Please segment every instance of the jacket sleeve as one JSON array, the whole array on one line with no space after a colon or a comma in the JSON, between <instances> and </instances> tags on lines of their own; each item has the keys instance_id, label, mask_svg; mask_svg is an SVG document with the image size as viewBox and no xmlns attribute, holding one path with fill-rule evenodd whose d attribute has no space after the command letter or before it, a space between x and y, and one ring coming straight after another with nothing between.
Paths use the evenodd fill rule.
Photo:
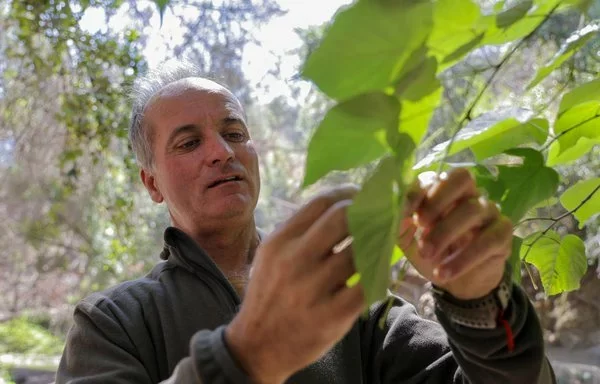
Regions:
<instances>
[{"instance_id":1,"label":"jacket sleeve","mask_svg":"<svg viewBox=\"0 0 600 384\"><path fill-rule=\"evenodd\" d=\"M513 285L511 300L506 312L506 317L513 333L515 348L509 352L506 330L502 327L489 330L474 329L454 324L437 308L436 313L441 324L420 318L412 305L397 297L393 297L394 303L385 319L383 328L378 325L385 314L385 305L372 306L368 319L362 323L361 332L364 368L369 383L453 383L488 384L501 383L548 384L556 382L551 368L545 356L541 326L533 307L521 289Z\"/></svg>"},{"instance_id":2,"label":"jacket sleeve","mask_svg":"<svg viewBox=\"0 0 600 384\"><path fill-rule=\"evenodd\" d=\"M102 310L90 303L82 302L77 307L74 314L74 324L68 335L65 348L57 371L56 384L93 384L97 383L118 384L183 383L187 384L216 383L248 383L246 376L233 359L224 342L224 326L211 331L205 330L197 332L190 341L190 355L179 362L170 378L160 378L152 365L144 363L120 321L118 314Z\"/></svg>"}]
</instances>

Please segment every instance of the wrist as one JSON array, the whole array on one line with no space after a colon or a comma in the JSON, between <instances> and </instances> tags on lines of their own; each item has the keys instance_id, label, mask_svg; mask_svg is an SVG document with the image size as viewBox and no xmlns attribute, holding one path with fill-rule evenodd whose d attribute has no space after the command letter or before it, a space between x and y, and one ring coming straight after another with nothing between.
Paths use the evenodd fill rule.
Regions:
<instances>
[{"instance_id":1,"label":"wrist","mask_svg":"<svg viewBox=\"0 0 600 384\"><path fill-rule=\"evenodd\" d=\"M263 351L263 343L248 336L250 332L247 332L234 321L225 329L224 337L226 344L232 355L241 367L249 377L252 383L261 384L279 384L284 382L287 376L281 373L277 373L271 360Z\"/></svg>"},{"instance_id":2,"label":"wrist","mask_svg":"<svg viewBox=\"0 0 600 384\"><path fill-rule=\"evenodd\" d=\"M442 291L456 299L465 301L481 299L487 296L495 290L502 283L503 273L493 278L486 278L485 281L477 282L469 281L471 282L458 281L443 285L434 285L434 289L437 290Z\"/></svg>"},{"instance_id":3,"label":"wrist","mask_svg":"<svg viewBox=\"0 0 600 384\"><path fill-rule=\"evenodd\" d=\"M433 292L437 309L439 310L454 323L473 328L491 329L497 326L498 319L508 307L512 293L512 277L508 265L501 279L494 289L490 291L486 295L465 299L461 297L457 297L451 292L439 287L433 286Z\"/></svg>"}]
</instances>

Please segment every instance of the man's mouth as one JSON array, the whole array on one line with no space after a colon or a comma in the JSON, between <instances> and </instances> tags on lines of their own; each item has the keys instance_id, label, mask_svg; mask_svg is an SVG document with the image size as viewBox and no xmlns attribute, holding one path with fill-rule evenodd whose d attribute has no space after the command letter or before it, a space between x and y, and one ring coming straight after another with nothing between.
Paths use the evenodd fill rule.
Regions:
<instances>
[{"instance_id":1,"label":"man's mouth","mask_svg":"<svg viewBox=\"0 0 600 384\"><path fill-rule=\"evenodd\" d=\"M222 184L225 183L235 181L241 181L242 179L241 177L237 176L231 176L221 179L220 179L212 183L208 186L208 188L212 188Z\"/></svg>"}]
</instances>

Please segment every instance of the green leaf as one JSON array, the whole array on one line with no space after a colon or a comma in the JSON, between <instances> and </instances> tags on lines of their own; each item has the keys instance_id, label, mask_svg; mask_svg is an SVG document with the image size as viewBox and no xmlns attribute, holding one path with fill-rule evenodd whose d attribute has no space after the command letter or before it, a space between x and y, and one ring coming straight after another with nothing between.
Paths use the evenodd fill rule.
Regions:
<instances>
[{"instance_id":1,"label":"green leaf","mask_svg":"<svg viewBox=\"0 0 600 384\"><path fill-rule=\"evenodd\" d=\"M586 137L580 137L574 145L561 152L559 143L556 140L550 147L546 164L551 167L561 164L567 164L572 162L589 153L595 145L600 144L600 138L594 139L590 139Z\"/></svg>"},{"instance_id":2,"label":"green leaf","mask_svg":"<svg viewBox=\"0 0 600 384\"><path fill-rule=\"evenodd\" d=\"M154 2L156 5L158 9L160 17L160 24L162 27L164 13L166 9L166 7L170 2L170 0L154 0Z\"/></svg>"},{"instance_id":3,"label":"green leaf","mask_svg":"<svg viewBox=\"0 0 600 384\"><path fill-rule=\"evenodd\" d=\"M511 255L508 261L511 267L512 271L512 278L514 283L519 284L521 283L521 261L520 252L523 241L523 239L517 236L513 236L512 247Z\"/></svg>"},{"instance_id":4,"label":"green leaf","mask_svg":"<svg viewBox=\"0 0 600 384\"><path fill-rule=\"evenodd\" d=\"M505 3L505 0L501 0L497 2L496 2L493 7L493 11L497 13L502 11L504 7Z\"/></svg>"},{"instance_id":5,"label":"green leaf","mask_svg":"<svg viewBox=\"0 0 600 384\"><path fill-rule=\"evenodd\" d=\"M306 171L303 186L310 185L332 170L346 170L366 164L377 159L390 150L386 142L386 131L397 129L400 108L398 100L394 97L379 93L371 93L362 95L341 103L332 108L327 114L313 135L309 144L306 163Z\"/></svg>"},{"instance_id":6,"label":"green leaf","mask_svg":"<svg viewBox=\"0 0 600 384\"><path fill-rule=\"evenodd\" d=\"M600 79L597 79L583 84L564 95L559 106L558 118L570 109L579 105L580 104L584 104L588 102L600 102Z\"/></svg>"},{"instance_id":7,"label":"green leaf","mask_svg":"<svg viewBox=\"0 0 600 384\"><path fill-rule=\"evenodd\" d=\"M568 59L579 49L593 37L597 34L600 29L600 23L596 22L591 24L590 24L574 33L569 37L550 61L550 62L539 70L535 78L531 81L526 89L530 89L538 84L553 71L564 63Z\"/></svg>"},{"instance_id":8,"label":"green leaf","mask_svg":"<svg viewBox=\"0 0 600 384\"><path fill-rule=\"evenodd\" d=\"M561 240L559 234L553 231L549 231L534 244L532 243L539 235L539 233L534 233L525 239L521 248L522 259L530 248L526 261L534 265L539 270L544 289L547 295L553 295L578 289L580 286L580 281L587 269L587 261L585 253L585 246L582 240L578 237L571 234L567 235Z\"/></svg>"},{"instance_id":9,"label":"green leaf","mask_svg":"<svg viewBox=\"0 0 600 384\"><path fill-rule=\"evenodd\" d=\"M360 275L360 282L363 286L366 299L369 305L385 297L389 284L391 259L397 235L399 217L400 195L395 180L398 169L394 156L388 156L383 159L375 171L362 187L361 191L357 194L348 210L348 216L350 232L354 238L353 242L354 260L357 271Z\"/></svg>"},{"instance_id":10,"label":"green leaf","mask_svg":"<svg viewBox=\"0 0 600 384\"><path fill-rule=\"evenodd\" d=\"M594 140L600 139L600 79L597 79L584 84L565 95L561 101L557 118L555 123L554 130L555 135L558 136L557 144L559 148L558 152L556 156L560 156L561 154L577 144L579 140L583 137Z\"/></svg>"},{"instance_id":11,"label":"green leaf","mask_svg":"<svg viewBox=\"0 0 600 384\"><path fill-rule=\"evenodd\" d=\"M417 66L401 78L399 82L395 86L397 96L402 99L417 102L423 98L437 90L442 85L436 76L437 68L437 60L433 57L429 57L425 58L424 56L418 58L419 62Z\"/></svg>"},{"instance_id":12,"label":"green leaf","mask_svg":"<svg viewBox=\"0 0 600 384\"><path fill-rule=\"evenodd\" d=\"M496 15L496 26L499 28L505 28L509 27L524 17L533 5L533 0L526 0L520 2L509 8L501 12Z\"/></svg>"},{"instance_id":13,"label":"green leaf","mask_svg":"<svg viewBox=\"0 0 600 384\"><path fill-rule=\"evenodd\" d=\"M529 120L523 123L514 118L510 118L496 124L475 137L470 142L470 147L476 158L479 161L500 153L508 149L516 147L521 145L534 143L543 144L547 138L549 125L547 120L538 118Z\"/></svg>"},{"instance_id":14,"label":"green leaf","mask_svg":"<svg viewBox=\"0 0 600 384\"><path fill-rule=\"evenodd\" d=\"M458 48L443 59L444 68L448 67L453 64L459 61L464 56L479 46L485 34L482 32L466 43Z\"/></svg>"},{"instance_id":15,"label":"green leaf","mask_svg":"<svg viewBox=\"0 0 600 384\"><path fill-rule=\"evenodd\" d=\"M495 45L507 43L524 37L532 32L543 22L547 19L548 15L558 7L562 0L534 0L534 6L530 8L528 13L524 16L511 24L507 27L497 27L497 15L490 15L482 17L481 24L486 25L486 35L482 42L482 45Z\"/></svg>"},{"instance_id":16,"label":"green leaf","mask_svg":"<svg viewBox=\"0 0 600 384\"><path fill-rule=\"evenodd\" d=\"M484 190L490 200L494 201L499 202L502 198L506 189L502 180L498 180L485 166L481 165L477 165L469 170L474 175L476 182L477 187Z\"/></svg>"},{"instance_id":17,"label":"green leaf","mask_svg":"<svg viewBox=\"0 0 600 384\"><path fill-rule=\"evenodd\" d=\"M415 50L422 46L431 29L433 7L432 2L407 0L389 1L359 1L351 7L338 14L320 45L308 58L303 69L303 76L313 81L326 94L335 99L346 99L365 92L384 89L397 79L404 65Z\"/></svg>"},{"instance_id":18,"label":"green leaf","mask_svg":"<svg viewBox=\"0 0 600 384\"><path fill-rule=\"evenodd\" d=\"M507 154L524 158L523 164L516 166L498 166L498 179L502 181L506 189L500 202L502 213L507 216L515 223L519 221L527 211L540 202L553 196L557 189L559 181L558 173L553 169L544 166L544 160L542 154L538 151L528 148L517 148L506 151Z\"/></svg>"},{"instance_id":19,"label":"green leaf","mask_svg":"<svg viewBox=\"0 0 600 384\"><path fill-rule=\"evenodd\" d=\"M581 181L566 190L560 197L560 201L564 208L571 211L577 207L586 199L589 199L573 213L578 220L580 230L584 226L586 221L590 219L591 217L600 213L600 177L587 180ZM589 197L592 193L594 194L590 197Z\"/></svg>"},{"instance_id":20,"label":"green leaf","mask_svg":"<svg viewBox=\"0 0 600 384\"><path fill-rule=\"evenodd\" d=\"M415 143L420 143L428 128L430 120L435 110L438 106L440 102L443 89L440 82L436 77L437 69L437 61L432 57L426 58L423 52L420 49L410 61L417 62L417 66L405 74L395 86L396 94L401 100L400 127L400 131L408 134Z\"/></svg>"},{"instance_id":21,"label":"green leaf","mask_svg":"<svg viewBox=\"0 0 600 384\"><path fill-rule=\"evenodd\" d=\"M557 204L559 201L557 197L553 196L547 199L546 199L532 207L532 209L541 209L548 208L552 206Z\"/></svg>"},{"instance_id":22,"label":"green leaf","mask_svg":"<svg viewBox=\"0 0 600 384\"><path fill-rule=\"evenodd\" d=\"M437 69L440 71L448 67L458 60L465 54L477 45L480 40L480 35L484 32L483 25L479 25L479 21L481 17L480 7L470 0L440 0L435 3L433 17L434 27L432 30L427 43L431 52L439 61L445 65Z\"/></svg>"},{"instance_id":23,"label":"green leaf","mask_svg":"<svg viewBox=\"0 0 600 384\"><path fill-rule=\"evenodd\" d=\"M415 143L420 143L428 129L432 117L435 111L439 106L443 92L443 88L441 87L418 101L403 100L401 101L400 126L400 131L406 133L412 138Z\"/></svg>"},{"instance_id":24,"label":"green leaf","mask_svg":"<svg viewBox=\"0 0 600 384\"><path fill-rule=\"evenodd\" d=\"M545 119L538 119L521 120L513 117L499 121L505 114L491 113L478 118L465 127L457 136L449 152L450 156L465 150L470 149L479 161L498 154L508 149L531 143L543 144L546 140L548 134L549 124ZM449 141L436 145L430 154L416 165L419 169L443 158Z\"/></svg>"}]
</instances>

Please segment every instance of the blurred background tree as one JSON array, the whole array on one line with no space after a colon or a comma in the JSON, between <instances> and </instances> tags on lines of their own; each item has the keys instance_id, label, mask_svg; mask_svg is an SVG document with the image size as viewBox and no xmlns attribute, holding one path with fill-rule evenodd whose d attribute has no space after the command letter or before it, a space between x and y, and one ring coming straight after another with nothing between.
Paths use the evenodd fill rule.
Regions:
<instances>
[{"instance_id":1,"label":"blurred background tree","mask_svg":"<svg viewBox=\"0 0 600 384\"><path fill-rule=\"evenodd\" d=\"M168 217L163 207L151 203L138 180L137 167L127 142L129 111L128 90L133 79L151 65L148 55L151 36L157 30L157 11L154 2L129 0L8 0L0 4L0 218L0 330L22 326L23 320L39 325L51 335L62 338L69 326L73 304L87 294L124 280L141 276L157 262ZM258 226L268 231L291 214L310 194L327 185L361 180L366 170L334 173L304 192L300 189L309 137L332 103L314 87L298 78L298 64L316 47L327 23L296 29L300 43L269 55L262 79L251 79L244 69L244 53L262 43L258 30L284 16L286 8L274 0L181 0L169 2L163 21L178 25L179 37L152 49L162 50L162 58L176 57L192 59L205 70L207 75L229 86L246 105L253 136L260 155L262 191L256 215ZM485 111L491 104L516 110L547 110L548 118L555 113L562 94L600 74L600 38L594 38L530 93L524 89L539 68L551 58L565 39L588 22L578 11L568 11L552 16L498 74L481 107ZM600 287L596 270L600 253L600 218L579 230L575 220L566 220L556 228L561 233L576 233L586 239L590 268L581 291L549 300L529 285L530 297L535 300L551 343L587 348L600 343L600 303L596 293ZM442 74L443 100L430 125L427 147L419 155L424 156L429 148L448 139L457 117L492 72L506 49L505 45L482 48ZM600 175L600 147L590 142L587 155L577 161L575 167L560 167L562 191L580 180ZM399 289L427 315L425 287L416 275L409 278ZM537 216L555 217L565 212L555 200L538 209ZM600 0L585 1L587 20L600 19ZM279 84L286 91L268 99L271 84ZM479 0L483 10L492 11L496 1ZM91 16L100 29L87 28ZM54 354L57 350L49 348L44 353ZM0 346L0 354L11 349ZM319 2L312 3L318 13Z\"/></svg>"}]
</instances>

